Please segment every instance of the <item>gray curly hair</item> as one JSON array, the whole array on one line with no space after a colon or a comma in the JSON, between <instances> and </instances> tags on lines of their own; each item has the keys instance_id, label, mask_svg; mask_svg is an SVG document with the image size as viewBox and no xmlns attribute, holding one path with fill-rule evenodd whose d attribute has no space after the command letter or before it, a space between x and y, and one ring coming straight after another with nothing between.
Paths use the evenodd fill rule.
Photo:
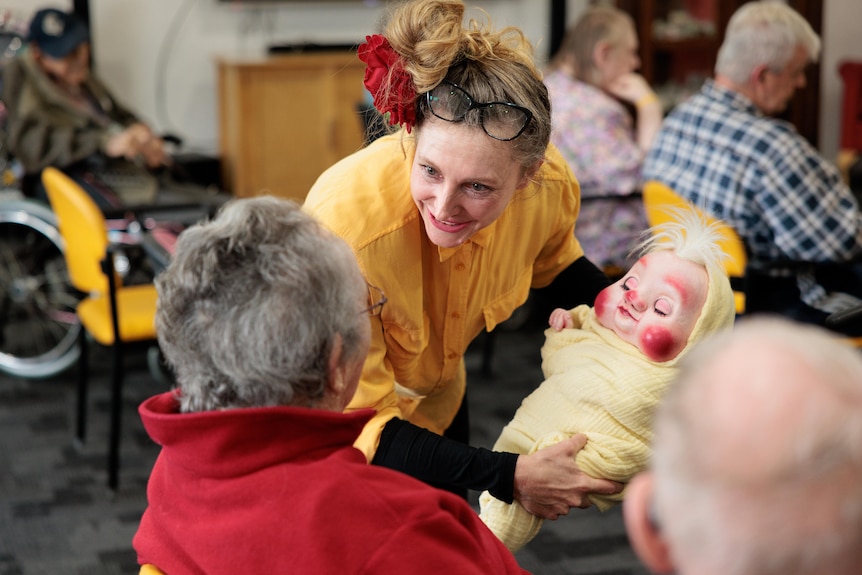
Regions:
<instances>
[{"instance_id":1,"label":"gray curly hair","mask_svg":"<svg viewBox=\"0 0 862 575\"><path fill-rule=\"evenodd\" d=\"M268 196L228 201L213 220L190 227L181 234L170 266L154 280L159 294L156 321L159 344L169 364L174 368L180 390L180 403L182 412L281 405L313 406L324 396L328 375L328 362L337 334L343 338L343 358L354 358L360 351L361 323L368 319L356 309L366 287L351 249L292 201Z\"/></svg>"}]
</instances>

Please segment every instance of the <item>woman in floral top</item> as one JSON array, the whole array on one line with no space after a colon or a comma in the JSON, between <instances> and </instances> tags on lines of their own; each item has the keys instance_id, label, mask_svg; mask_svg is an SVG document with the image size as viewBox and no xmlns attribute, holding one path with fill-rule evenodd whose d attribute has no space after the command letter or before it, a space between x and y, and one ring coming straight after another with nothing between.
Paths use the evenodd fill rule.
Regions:
<instances>
[{"instance_id":1,"label":"woman in floral top","mask_svg":"<svg viewBox=\"0 0 862 575\"><path fill-rule=\"evenodd\" d=\"M663 110L655 94L641 75L634 73L640 64L637 54L638 42L633 22L625 12L611 7L594 7L586 10L576 24L571 27L545 78L552 102L552 140L570 165L581 186L582 203L576 234L587 256L607 271L628 269L627 255L647 225L640 196L640 174L643 158L661 123ZM631 104L637 111L637 126L624 104Z\"/></svg>"}]
</instances>

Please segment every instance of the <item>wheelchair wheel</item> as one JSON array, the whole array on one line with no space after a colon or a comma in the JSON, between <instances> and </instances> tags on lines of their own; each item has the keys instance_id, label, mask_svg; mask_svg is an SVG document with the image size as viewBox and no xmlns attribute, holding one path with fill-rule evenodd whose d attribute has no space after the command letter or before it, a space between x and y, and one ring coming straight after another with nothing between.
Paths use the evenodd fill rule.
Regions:
<instances>
[{"instance_id":1,"label":"wheelchair wheel","mask_svg":"<svg viewBox=\"0 0 862 575\"><path fill-rule=\"evenodd\" d=\"M0 201L0 372L23 378L47 378L62 372L77 360L79 353L77 339L81 328L75 310L80 295L70 285L63 255L63 245L53 212L43 204L28 200Z\"/></svg>"}]
</instances>

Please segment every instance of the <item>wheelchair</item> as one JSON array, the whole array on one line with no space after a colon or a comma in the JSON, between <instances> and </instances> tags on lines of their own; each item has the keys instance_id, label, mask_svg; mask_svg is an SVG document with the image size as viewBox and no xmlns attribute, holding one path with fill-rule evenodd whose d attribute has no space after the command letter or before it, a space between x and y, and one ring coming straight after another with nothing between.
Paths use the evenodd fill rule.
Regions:
<instances>
[{"instance_id":1,"label":"wheelchair","mask_svg":"<svg viewBox=\"0 0 862 575\"><path fill-rule=\"evenodd\" d=\"M76 307L83 294L77 293L69 282L61 238L55 216L45 199L33 193L38 184L38 175L25 175L5 144L5 104L0 101L0 373L27 379L43 379L53 377L75 364L79 356L78 339L81 329L76 313ZM171 197L165 202L134 206L119 203L116 209L104 210L110 226L109 237L124 253L115 260L118 273L124 276L124 282L148 281L169 258L164 251L157 256L148 257L142 239L147 239L147 230L156 228L174 237L187 225L211 214L230 197L223 192L212 189L208 182L197 182L185 174L179 179L169 183L158 177L159 194ZM4 66L24 48L26 42L17 29L0 24L0 83ZM150 371L157 377L164 372L157 356L150 354L148 360ZM181 138L169 135L162 137L176 148L181 147ZM111 193L108 183L103 189L106 195Z\"/></svg>"},{"instance_id":2,"label":"wheelchair","mask_svg":"<svg viewBox=\"0 0 862 575\"><path fill-rule=\"evenodd\" d=\"M45 379L57 375L77 362L79 355L78 339L81 328L76 315L76 306L82 295L70 285L63 250L63 245L54 214L46 202L35 197L16 169L14 160L2 146L0 136L0 173L3 181L0 187L0 372L23 379ZM159 237L175 238L185 226L210 215L230 197L227 193L187 182L173 182L168 203L121 207L106 212L111 242L120 247L122 254L115 261L118 273L124 276L124 282L149 281L169 260L168 252L151 240L147 250L147 233L155 229L164 233ZM151 373L159 379L164 379L164 367L158 354L149 353L148 362Z\"/></svg>"},{"instance_id":3,"label":"wheelchair","mask_svg":"<svg viewBox=\"0 0 862 575\"><path fill-rule=\"evenodd\" d=\"M78 337L81 329L75 310L81 295L69 283L63 251L63 241L57 228L56 217L46 202L27 197L15 187L0 189L0 372L24 379L45 379L61 373L76 362L79 354ZM181 204L143 206L108 214L111 241L120 247L122 254L114 263L125 282L148 281L169 261L168 252L151 240L149 249L142 239L155 228L174 239L185 226L210 215L230 197L222 192L214 191L202 198L200 194L190 194L187 203ZM156 376L163 373L157 357L151 354L148 359L150 370Z\"/></svg>"},{"instance_id":4,"label":"wheelchair","mask_svg":"<svg viewBox=\"0 0 862 575\"><path fill-rule=\"evenodd\" d=\"M0 372L24 378L48 378L61 372L78 360L77 338L81 328L77 320L75 309L79 296L69 286L61 239L53 212L44 204L23 197L7 189L0 200Z\"/></svg>"},{"instance_id":5,"label":"wheelchair","mask_svg":"<svg viewBox=\"0 0 862 575\"><path fill-rule=\"evenodd\" d=\"M0 145L0 288L0 372L26 378L50 377L64 370L77 360L79 351L76 342L80 329L75 312L77 296L68 285L62 242L53 212L43 203L28 199L21 192L15 166L4 145ZM16 30L0 29L0 65L14 57L24 47L24 39ZM1 107L0 122L5 118L5 107Z\"/></svg>"},{"instance_id":6,"label":"wheelchair","mask_svg":"<svg viewBox=\"0 0 862 575\"><path fill-rule=\"evenodd\" d=\"M0 190L0 372L24 379L41 379L53 377L76 363L79 353L77 338L81 329L75 310L82 295L70 285L63 250L63 245L54 214L45 202L23 196L17 189ZM184 227L213 213L229 196L221 192L215 192L203 202L199 196L191 196L186 205L146 206L109 215L109 237L123 254L114 259L117 272L124 276L124 282L149 281L169 260L169 252L155 241L143 242L147 233L156 228L169 238L175 238ZM158 377L164 372L153 354L148 359L151 373Z\"/></svg>"}]
</instances>

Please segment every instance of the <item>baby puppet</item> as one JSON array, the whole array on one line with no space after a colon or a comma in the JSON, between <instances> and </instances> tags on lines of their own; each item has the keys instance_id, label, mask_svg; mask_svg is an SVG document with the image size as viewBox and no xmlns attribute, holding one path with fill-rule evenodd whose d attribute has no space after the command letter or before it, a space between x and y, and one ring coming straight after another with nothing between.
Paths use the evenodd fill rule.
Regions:
<instances>
[{"instance_id":1,"label":"baby puppet","mask_svg":"<svg viewBox=\"0 0 862 575\"><path fill-rule=\"evenodd\" d=\"M699 340L711 332L732 326L735 313L733 294L722 265L716 228L692 212L678 212L677 222L649 229L650 236L634 249L641 257L621 279L598 294L593 307L582 305L570 310L556 309L551 316L542 353L545 381L525 399L494 445L495 450L528 454L583 431L589 440L575 461L589 475L625 483L649 463L652 419L657 403L675 375L680 358ZM484 492L480 497L480 517L514 553L538 534L542 520L530 514L516 501L509 505ZM623 494L591 496L591 502L603 511L622 500Z\"/></svg>"}]
</instances>

